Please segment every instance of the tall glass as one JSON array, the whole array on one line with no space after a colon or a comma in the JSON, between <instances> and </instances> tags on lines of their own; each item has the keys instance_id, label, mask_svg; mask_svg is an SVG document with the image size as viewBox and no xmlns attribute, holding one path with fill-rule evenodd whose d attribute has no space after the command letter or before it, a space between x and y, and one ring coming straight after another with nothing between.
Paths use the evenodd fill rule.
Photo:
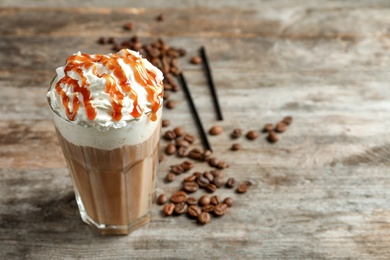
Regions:
<instances>
[{"instance_id":1,"label":"tall glass","mask_svg":"<svg viewBox=\"0 0 390 260\"><path fill-rule=\"evenodd\" d=\"M158 163L158 152L161 124L161 108L157 111L157 120L152 122L147 114L140 119L129 122L125 127L118 129L112 129L102 132L93 127L76 125L65 119L52 110L57 135L64 154L73 184L75 194L82 220L93 227L102 234L128 234L135 229L150 221L151 217L150 211L156 187L156 174Z\"/></svg>"}]
</instances>

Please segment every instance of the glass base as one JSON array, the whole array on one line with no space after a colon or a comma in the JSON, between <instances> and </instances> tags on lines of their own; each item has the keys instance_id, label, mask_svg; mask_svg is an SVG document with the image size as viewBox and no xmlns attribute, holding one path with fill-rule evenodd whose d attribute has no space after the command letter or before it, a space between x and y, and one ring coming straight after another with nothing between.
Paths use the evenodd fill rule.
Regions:
<instances>
[{"instance_id":1,"label":"glass base","mask_svg":"<svg viewBox=\"0 0 390 260\"><path fill-rule=\"evenodd\" d=\"M96 222L90 217L89 217L79 196L77 190L75 190L75 195L79 210L82 221L90 226L99 233L103 235L127 235L147 223L151 221L151 215L150 211L143 216L137 219L128 225L110 225L100 224Z\"/></svg>"},{"instance_id":2,"label":"glass base","mask_svg":"<svg viewBox=\"0 0 390 260\"><path fill-rule=\"evenodd\" d=\"M84 212L80 212L80 213L82 220L93 228L99 233L103 235L127 235L147 223L150 222L151 218L151 214L149 213L133 222L129 225L120 225L122 226L109 225L99 224L94 221Z\"/></svg>"}]
</instances>

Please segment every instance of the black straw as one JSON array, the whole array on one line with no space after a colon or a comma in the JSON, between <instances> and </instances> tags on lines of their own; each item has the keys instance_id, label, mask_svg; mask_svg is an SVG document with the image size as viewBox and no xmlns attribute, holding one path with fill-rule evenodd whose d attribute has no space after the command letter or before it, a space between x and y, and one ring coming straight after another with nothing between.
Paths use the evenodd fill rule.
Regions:
<instances>
[{"instance_id":1,"label":"black straw","mask_svg":"<svg viewBox=\"0 0 390 260\"><path fill-rule=\"evenodd\" d=\"M211 71L206 53L205 47L202 46L200 50L201 58L202 56L203 63L205 67L205 70L209 86L212 96L214 104L217 114L217 119L219 120L223 120L223 117L219 102L216 90L212 76Z\"/></svg>"},{"instance_id":2,"label":"black straw","mask_svg":"<svg viewBox=\"0 0 390 260\"><path fill-rule=\"evenodd\" d=\"M212 149L207 137L207 135L204 129L198 113L194 103L186 81L183 73L180 73L179 75L182 85L183 88L189 102L191 109L192 112L195 118L196 123L200 132L203 143L205 149L208 150L212 151Z\"/></svg>"}]
</instances>

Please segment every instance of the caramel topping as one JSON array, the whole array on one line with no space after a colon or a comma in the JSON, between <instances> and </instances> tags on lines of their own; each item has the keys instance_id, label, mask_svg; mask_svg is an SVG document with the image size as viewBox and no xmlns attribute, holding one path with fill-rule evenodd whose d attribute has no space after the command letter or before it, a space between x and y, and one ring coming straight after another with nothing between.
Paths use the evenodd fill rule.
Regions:
<instances>
[{"instance_id":1,"label":"caramel topping","mask_svg":"<svg viewBox=\"0 0 390 260\"><path fill-rule=\"evenodd\" d=\"M135 79L146 91L148 95L148 100L151 104L151 115L150 120L156 121L156 113L161 105L162 90L158 93L162 87L162 83L155 80L157 76L155 72L146 68L143 59L134 55L127 50L123 50L125 56L114 54L109 56L99 55L90 55L84 54L78 55L74 55L68 58L66 66L64 70L65 75L61 80L57 82L55 89L62 99L62 103L65 109L68 119L72 121L74 120L80 106L80 97L84 105L88 120L94 120L97 114L96 110L92 105L92 100L89 83L84 73L83 68L88 70L92 66L99 64L103 65L109 72L100 74L97 72L96 65L91 72L99 78L104 78L106 83L105 92L109 95L112 108L112 118L115 122L122 119L123 98L128 94L133 101L133 109L130 114L135 118L139 118L143 113L142 109L139 104L138 96L135 90L131 87L130 82L125 72L117 60L122 59L124 63L130 66L133 70ZM71 99L62 88L61 84L67 85L73 88L73 94ZM68 75L71 71L77 74L81 80L75 80Z\"/></svg>"}]
</instances>

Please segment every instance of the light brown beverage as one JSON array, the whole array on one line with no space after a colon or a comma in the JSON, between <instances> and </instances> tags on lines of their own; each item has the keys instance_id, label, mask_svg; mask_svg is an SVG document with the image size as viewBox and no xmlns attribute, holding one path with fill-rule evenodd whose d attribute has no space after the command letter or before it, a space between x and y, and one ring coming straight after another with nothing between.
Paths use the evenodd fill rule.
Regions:
<instances>
[{"instance_id":1,"label":"light brown beverage","mask_svg":"<svg viewBox=\"0 0 390 260\"><path fill-rule=\"evenodd\" d=\"M83 146L79 146L67 141L57 129L57 134L74 184L74 188L82 219L93 226L97 227L100 232L104 234L127 234L136 228L150 220L150 209L154 194L156 174L158 163L158 145L160 134L160 127L157 127L150 137L141 143L133 145L123 145L122 147L109 150L105 150L92 147Z\"/></svg>"}]
</instances>

